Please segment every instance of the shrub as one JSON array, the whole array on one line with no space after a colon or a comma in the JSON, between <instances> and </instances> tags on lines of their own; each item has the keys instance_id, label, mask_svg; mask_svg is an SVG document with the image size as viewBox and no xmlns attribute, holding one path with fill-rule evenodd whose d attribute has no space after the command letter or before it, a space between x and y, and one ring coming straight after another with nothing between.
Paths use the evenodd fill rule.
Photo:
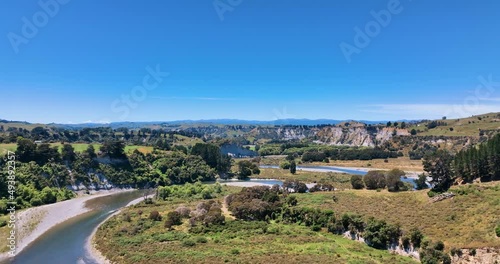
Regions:
<instances>
[{"instance_id":1,"label":"shrub","mask_svg":"<svg viewBox=\"0 0 500 264\"><path fill-rule=\"evenodd\" d=\"M280 168L282 169L286 169L287 171L290 167L290 163L288 161L284 161L280 163Z\"/></svg>"},{"instance_id":2,"label":"shrub","mask_svg":"<svg viewBox=\"0 0 500 264\"><path fill-rule=\"evenodd\" d=\"M131 218L129 214L128 213L124 213L126 214L123 214L122 219L123 217L123 221L130 222L131 222Z\"/></svg>"},{"instance_id":3,"label":"shrub","mask_svg":"<svg viewBox=\"0 0 500 264\"><path fill-rule=\"evenodd\" d=\"M495 233L496 231L496 236L499 237L500 237L500 226L499 224L496 228Z\"/></svg>"},{"instance_id":4,"label":"shrub","mask_svg":"<svg viewBox=\"0 0 500 264\"><path fill-rule=\"evenodd\" d=\"M149 219L156 221L161 221L162 218L158 211L152 211L149 216Z\"/></svg>"},{"instance_id":5,"label":"shrub","mask_svg":"<svg viewBox=\"0 0 500 264\"><path fill-rule=\"evenodd\" d=\"M191 212L189 208L185 206L179 206L175 211L183 218L188 218L190 214L190 212Z\"/></svg>"},{"instance_id":6,"label":"shrub","mask_svg":"<svg viewBox=\"0 0 500 264\"><path fill-rule=\"evenodd\" d=\"M455 255L460 257L462 255L462 251L461 249L453 248L450 250L450 254L453 256L455 256Z\"/></svg>"},{"instance_id":7,"label":"shrub","mask_svg":"<svg viewBox=\"0 0 500 264\"><path fill-rule=\"evenodd\" d=\"M298 202L296 197L294 196L288 196L286 200L286 203L290 206L296 206Z\"/></svg>"},{"instance_id":8,"label":"shrub","mask_svg":"<svg viewBox=\"0 0 500 264\"><path fill-rule=\"evenodd\" d=\"M469 255L474 256L476 255L476 249L471 249L469 253Z\"/></svg>"},{"instance_id":9,"label":"shrub","mask_svg":"<svg viewBox=\"0 0 500 264\"><path fill-rule=\"evenodd\" d=\"M361 175L352 175L351 180L351 184L354 190L355 189L362 189L364 188L364 184L363 179Z\"/></svg>"},{"instance_id":10,"label":"shrub","mask_svg":"<svg viewBox=\"0 0 500 264\"><path fill-rule=\"evenodd\" d=\"M182 241L182 245L188 247L192 247L196 245L196 242L191 239L185 239Z\"/></svg>"},{"instance_id":11,"label":"shrub","mask_svg":"<svg viewBox=\"0 0 500 264\"><path fill-rule=\"evenodd\" d=\"M321 230L321 226L316 224L317 225L313 225L311 228L312 231L317 232Z\"/></svg>"},{"instance_id":12,"label":"shrub","mask_svg":"<svg viewBox=\"0 0 500 264\"><path fill-rule=\"evenodd\" d=\"M5 220L1 220L0 223L0 227L3 227L7 225L7 221Z\"/></svg>"},{"instance_id":13,"label":"shrub","mask_svg":"<svg viewBox=\"0 0 500 264\"><path fill-rule=\"evenodd\" d=\"M169 220L172 224L173 225L178 225L182 224L182 218L180 214L176 211L172 211L167 214L167 220Z\"/></svg>"},{"instance_id":14,"label":"shrub","mask_svg":"<svg viewBox=\"0 0 500 264\"><path fill-rule=\"evenodd\" d=\"M197 236L196 241L198 243L206 243L209 241L204 237L200 237L202 236L198 237Z\"/></svg>"},{"instance_id":15,"label":"shrub","mask_svg":"<svg viewBox=\"0 0 500 264\"><path fill-rule=\"evenodd\" d=\"M239 255L240 253L239 249L235 248L231 249L231 254L235 255Z\"/></svg>"},{"instance_id":16,"label":"shrub","mask_svg":"<svg viewBox=\"0 0 500 264\"><path fill-rule=\"evenodd\" d=\"M435 245L434 244L434 249L439 251L443 251L445 246L443 242L441 241L437 241Z\"/></svg>"}]
</instances>

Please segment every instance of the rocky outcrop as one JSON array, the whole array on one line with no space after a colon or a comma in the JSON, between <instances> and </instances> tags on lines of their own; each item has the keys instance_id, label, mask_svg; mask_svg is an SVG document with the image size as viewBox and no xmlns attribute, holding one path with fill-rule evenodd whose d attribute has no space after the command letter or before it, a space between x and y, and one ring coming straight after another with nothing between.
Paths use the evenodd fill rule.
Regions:
<instances>
[{"instance_id":1,"label":"rocky outcrop","mask_svg":"<svg viewBox=\"0 0 500 264\"><path fill-rule=\"evenodd\" d=\"M480 248L478 249L461 249L459 254L455 254L452 257L452 264L484 264L488 263L491 264L500 263L500 248Z\"/></svg>"}]
</instances>

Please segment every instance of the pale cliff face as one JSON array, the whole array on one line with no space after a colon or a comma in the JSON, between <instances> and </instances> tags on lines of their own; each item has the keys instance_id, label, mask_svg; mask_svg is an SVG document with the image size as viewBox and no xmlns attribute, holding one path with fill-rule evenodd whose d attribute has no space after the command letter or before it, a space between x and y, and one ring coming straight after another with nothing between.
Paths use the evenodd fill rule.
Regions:
<instances>
[{"instance_id":1,"label":"pale cliff face","mask_svg":"<svg viewBox=\"0 0 500 264\"><path fill-rule=\"evenodd\" d=\"M314 142L321 144L334 145L363 146L372 147L385 142L391 140L394 135L410 135L409 131L405 129L385 128L381 128L373 127L369 128L363 127L339 127L328 126L320 128L308 128L298 127L290 128L286 127L270 128L261 128L256 131L259 134L273 135L275 139L284 140L298 140L306 138L314 139Z\"/></svg>"}]
</instances>

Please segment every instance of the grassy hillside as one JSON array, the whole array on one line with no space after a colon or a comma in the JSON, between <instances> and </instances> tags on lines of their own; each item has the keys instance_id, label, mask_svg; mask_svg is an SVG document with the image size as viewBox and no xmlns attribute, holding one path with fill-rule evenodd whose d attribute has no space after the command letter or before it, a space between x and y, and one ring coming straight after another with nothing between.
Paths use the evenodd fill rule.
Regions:
<instances>
[{"instance_id":1,"label":"grassy hillside","mask_svg":"<svg viewBox=\"0 0 500 264\"><path fill-rule=\"evenodd\" d=\"M273 223L235 221L226 216L226 224L221 231L197 234L189 233L187 220L180 226L176 226L174 230L169 231L163 226L163 222L149 220L148 216L151 211L156 210L163 216L181 204L191 207L195 206L197 202L159 202L155 205L141 205L128 209L107 221L97 232L97 248L110 260L117 263L233 263L364 263L417 263L410 258L391 254L387 251L374 249L362 244L324 231L314 232L307 227L296 225L288 225ZM125 215L131 216L129 221Z\"/></svg>"},{"instance_id":2,"label":"grassy hillside","mask_svg":"<svg viewBox=\"0 0 500 264\"><path fill-rule=\"evenodd\" d=\"M414 129L419 131L418 135L423 136L475 136L475 137L479 136L479 130L500 130L500 113L491 113L487 114L479 115L466 118L457 119L441 120L435 120L446 123L446 126L438 126L431 129L427 129L426 126L429 122L424 122L409 128L409 130ZM453 131L450 130L451 127Z\"/></svg>"},{"instance_id":3,"label":"grassy hillside","mask_svg":"<svg viewBox=\"0 0 500 264\"><path fill-rule=\"evenodd\" d=\"M500 224L500 182L454 187L450 190L458 195L453 198L431 204L425 190L399 193L390 193L384 190L380 192L369 190L353 190L330 193L312 193L296 195L300 205L316 208L331 209L340 214L351 212L382 219L392 223L400 223L405 231L413 227L419 227L424 234L433 240L443 240L448 249L452 247L463 248L500 247L500 239L495 236L495 227ZM335 203L332 198L334 194L339 200Z\"/></svg>"}]
</instances>

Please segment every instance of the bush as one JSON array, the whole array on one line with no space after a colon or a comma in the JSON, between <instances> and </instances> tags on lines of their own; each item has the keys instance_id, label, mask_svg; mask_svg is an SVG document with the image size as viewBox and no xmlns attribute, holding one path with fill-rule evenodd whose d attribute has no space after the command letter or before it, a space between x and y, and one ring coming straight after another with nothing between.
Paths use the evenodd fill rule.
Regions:
<instances>
[{"instance_id":1,"label":"bush","mask_svg":"<svg viewBox=\"0 0 500 264\"><path fill-rule=\"evenodd\" d=\"M431 198L435 196L441 194L432 190L428 191L430 192L427 192L428 197Z\"/></svg>"},{"instance_id":2,"label":"bush","mask_svg":"<svg viewBox=\"0 0 500 264\"><path fill-rule=\"evenodd\" d=\"M188 218L190 214L190 212L191 212L189 208L185 206L179 206L175 211L183 218Z\"/></svg>"},{"instance_id":3,"label":"bush","mask_svg":"<svg viewBox=\"0 0 500 264\"><path fill-rule=\"evenodd\" d=\"M434 244L434 249L439 251L443 251L445 246L443 242L441 241L437 241L435 245Z\"/></svg>"},{"instance_id":4,"label":"bush","mask_svg":"<svg viewBox=\"0 0 500 264\"><path fill-rule=\"evenodd\" d=\"M496 236L499 237L500 237L500 226L499 224L496 228L495 233L496 231Z\"/></svg>"},{"instance_id":5,"label":"bush","mask_svg":"<svg viewBox=\"0 0 500 264\"><path fill-rule=\"evenodd\" d=\"M196 245L196 242L191 239L185 239L182 241L182 245L188 247L192 247Z\"/></svg>"},{"instance_id":6,"label":"bush","mask_svg":"<svg viewBox=\"0 0 500 264\"><path fill-rule=\"evenodd\" d=\"M290 167L290 163L288 161L284 161L280 163L280 168L283 169L287 169L287 171Z\"/></svg>"},{"instance_id":7,"label":"bush","mask_svg":"<svg viewBox=\"0 0 500 264\"><path fill-rule=\"evenodd\" d=\"M312 231L317 232L321 230L321 226L319 225L313 225L311 228Z\"/></svg>"},{"instance_id":8,"label":"bush","mask_svg":"<svg viewBox=\"0 0 500 264\"><path fill-rule=\"evenodd\" d=\"M0 227L3 227L7 225L7 221L5 220L0 220Z\"/></svg>"},{"instance_id":9,"label":"bush","mask_svg":"<svg viewBox=\"0 0 500 264\"><path fill-rule=\"evenodd\" d=\"M364 184L363 179L361 175L352 175L351 180L351 184L354 190L355 189L362 189L364 188Z\"/></svg>"},{"instance_id":10,"label":"bush","mask_svg":"<svg viewBox=\"0 0 500 264\"><path fill-rule=\"evenodd\" d=\"M158 211L152 211L149 216L149 219L156 221L161 221L162 218Z\"/></svg>"},{"instance_id":11,"label":"bush","mask_svg":"<svg viewBox=\"0 0 500 264\"><path fill-rule=\"evenodd\" d=\"M204 237L197 237L196 240L197 243L206 243L209 241Z\"/></svg>"},{"instance_id":12,"label":"bush","mask_svg":"<svg viewBox=\"0 0 500 264\"><path fill-rule=\"evenodd\" d=\"M476 254L476 249L471 249L469 253L470 256L475 256Z\"/></svg>"},{"instance_id":13,"label":"bush","mask_svg":"<svg viewBox=\"0 0 500 264\"><path fill-rule=\"evenodd\" d=\"M463 254L461 249L453 248L450 250L450 254L453 256L457 256L459 257Z\"/></svg>"},{"instance_id":14,"label":"bush","mask_svg":"<svg viewBox=\"0 0 500 264\"><path fill-rule=\"evenodd\" d=\"M173 224L171 225L178 225L182 224L182 218L180 214L176 211L172 211L167 214L167 221L169 221Z\"/></svg>"}]
</instances>

